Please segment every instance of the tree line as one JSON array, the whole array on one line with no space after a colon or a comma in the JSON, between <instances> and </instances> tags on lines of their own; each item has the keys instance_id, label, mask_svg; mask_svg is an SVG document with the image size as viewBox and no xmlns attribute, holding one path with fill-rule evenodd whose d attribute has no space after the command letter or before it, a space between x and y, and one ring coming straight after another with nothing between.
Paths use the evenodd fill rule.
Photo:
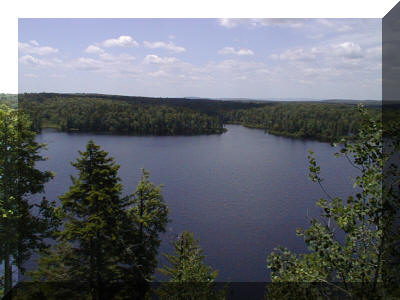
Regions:
<instances>
[{"instance_id":1,"label":"tree line","mask_svg":"<svg viewBox=\"0 0 400 300\"><path fill-rule=\"evenodd\" d=\"M331 142L339 140L344 137L357 135L360 129L360 116L355 105L350 105L331 103L290 102L288 103L280 103L273 105L269 105L259 108L243 109L231 111L224 113L224 121L227 123L240 124L247 127L264 129L267 132L272 134L298 138L305 138ZM376 108L371 108L370 113L376 118L380 118L380 110Z\"/></svg>"},{"instance_id":2,"label":"tree line","mask_svg":"<svg viewBox=\"0 0 400 300\"><path fill-rule=\"evenodd\" d=\"M91 94L23 94L19 95L19 106L28 113L33 121L33 128L38 131L45 127L54 127L64 131L108 132L127 133L137 135L181 135L218 134L224 132L224 124L240 124L248 127L264 129L268 133L298 138L305 138L331 142L339 140L346 136L355 136L360 128L360 118L358 114L356 105L333 102L271 102L228 101L204 99L153 98L118 96ZM380 107L371 105L369 110L372 116L378 118L380 114Z\"/></svg>"},{"instance_id":3,"label":"tree line","mask_svg":"<svg viewBox=\"0 0 400 300\"><path fill-rule=\"evenodd\" d=\"M192 110L188 108L163 105L157 105L130 103L99 98L74 97L70 98L60 97L56 97L48 99L34 100L24 98L19 100L20 107L30 115L33 121L33 129L39 131L44 127L54 127L64 131L100 132L125 133L139 135L182 135L215 134L221 133L224 131L222 123L215 116L211 116Z\"/></svg>"}]
</instances>

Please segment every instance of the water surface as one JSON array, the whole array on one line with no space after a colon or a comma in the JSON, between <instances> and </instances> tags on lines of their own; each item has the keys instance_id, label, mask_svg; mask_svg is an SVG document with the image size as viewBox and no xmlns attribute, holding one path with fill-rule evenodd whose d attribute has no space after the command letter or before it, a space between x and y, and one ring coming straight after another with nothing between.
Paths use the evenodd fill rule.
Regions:
<instances>
[{"instance_id":1,"label":"water surface","mask_svg":"<svg viewBox=\"0 0 400 300\"><path fill-rule=\"evenodd\" d=\"M63 133L45 129L37 138L38 142L48 143L48 150L43 153L49 158L39 166L57 173L55 179L46 185L46 197L53 200L67 191L71 183L69 176L78 174L70 163L78 157L78 150L84 150L88 140L92 139L111 155L121 167L119 174L124 184L124 193L132 193L140 179L142 167L150 171L150 180L158 184L164 184L163 194L170 211L171 223L167 225L168 231L163 236L160 252L172 252L171 241L183 230L191 230L199 240L206 257L204 262L219 270L218 281L269 281L265 259L275 246L282 245L294 251L302 252L306 250L303 240L295 235L296 228L309 226L309 218L318 214L319 210L314 203L324 195L319 186L308 179L308 149L313 150L322 169L326 189L334 196L345 196L353 192L351 178L356 176L356 170L343 158L335 158L332 154L338 150L325 143L299 140L265 134L262 130L250 129L237 125L228 125L226 133L219 135L191 136L139 136L101 135L81 133ZM163 276L157 273L157 279L162 280ZM166 261L160 256L160 265Z\"/></svg>"}]
</instances>

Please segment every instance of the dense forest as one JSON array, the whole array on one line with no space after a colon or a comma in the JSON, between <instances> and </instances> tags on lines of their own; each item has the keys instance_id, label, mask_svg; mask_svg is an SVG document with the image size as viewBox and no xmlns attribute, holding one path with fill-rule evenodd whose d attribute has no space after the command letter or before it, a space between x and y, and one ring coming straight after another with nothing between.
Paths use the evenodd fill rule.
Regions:
<instances>
[{"instance_id":1,"label":"dense forest","mask_svg":"<svg viewBox=\"0 0 400 300\"><path fill-rule=\"evenodd\" d=\"M36 94L21 94L18 99L20 107L29 114L33 122L33 129L38 131L46 127L52 127L64 131L107 132L124 133L138 135L183 135L216 134L224 133L224 124L240 124L248 127L265 129L268 133L293 137L314 139L322 141L334 141L346 136L355 136L359 130L359 116L354 102L325 101L311 102L248 101L237 101L202 99L172 98L156 98L117 96L96 94L66 94L38 93ZM380 116L380 105L376 102L367 103L372 116L376 118Z\"/></svg>"},{"instance_id":2,"label":"dense forest","mask_svg":"<svg viewBox=\"0 0 400 300\"><path fill-rule=\"evenodd\" d=\"M324 141L333 141L345 136L354 136L359 132L360 117L357 113L354 105L322 103L301 103L289 102L270 105L260 108L255 108L244 110L229 111L224 114L224 119L225 123L231 123L240 124L249 127L265 129L269 133L279 135L302 138L312 138ZM375 118L379 117L379 108L369 109Z\"/></svg>"},{"instance_id":3,"label":"dense forest","mask_svg":"<svg viewBox=\"0 0 400 300\"><path fill-rule=\"evenodd\" d=\"M126 133L138 135L175 135L208 134L223 133L223 126L216 116L211 116L183 107L177 107L165 105L158 105L135 103L128 103L124 101L104 99L102 98L72 97L61 97L57 96L49 99L42 99L28 100L24 98L19 103L24 110L29 113L33 121L34 129L38 131L43 127L54 127L64 131L105 132L111 132Z\"/></svg>"}]
</instances>

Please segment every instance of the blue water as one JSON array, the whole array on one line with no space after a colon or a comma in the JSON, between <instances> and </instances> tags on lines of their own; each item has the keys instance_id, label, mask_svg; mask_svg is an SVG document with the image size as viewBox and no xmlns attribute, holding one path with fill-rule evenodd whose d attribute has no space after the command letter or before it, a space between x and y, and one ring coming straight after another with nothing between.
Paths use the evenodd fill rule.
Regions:
<instances>
[{"instance_id":1,"label":"blue water","mask_svg":"<svg viewBox=\"0 0 400 300\"><path fill-rule=\"evenodd\" d=\"M250 129L237 125L227 125L228 131L221 135L193 136L129 136L74 133L62 133L46 129L37 138L38 142L48 143L48 150L42 153L49 158L40 164L40 168L56 172L56 178L46 185L46 195L48 199L55 199L69 189L71 175L77 174L70 162L78 158L78 150L84 150L88 140L92 139L111 155L121 167L119 173L124 186L124 193L134 192L141 175L141 168L145 168L151 172L150 180L158 184L164 184L163 194L170 211L171 222L166 233L162 235L163 241L160 248L160 267L165 261L161 256L162 252L172 253L171 241L183 230L191 230L199 240L204 251L206 263L219 270L218 281L269 281L269 275L266 265L267 256L276 246L281 245L298 252L306 251L303 240L295 235L296 228L308 226L310 217L318 215L319 211L314 202L325 195L319 186L308 179L308 150L312 149L322 170L326 189L334 196L346 196L353 192L351 179L357 175L356 171L344 158L335 158L333 153L339 150L325 143L292 139L265 134L262 130ZM162 275L156 273L156 279L163 280Z\"/></svg>"}]
</instances>

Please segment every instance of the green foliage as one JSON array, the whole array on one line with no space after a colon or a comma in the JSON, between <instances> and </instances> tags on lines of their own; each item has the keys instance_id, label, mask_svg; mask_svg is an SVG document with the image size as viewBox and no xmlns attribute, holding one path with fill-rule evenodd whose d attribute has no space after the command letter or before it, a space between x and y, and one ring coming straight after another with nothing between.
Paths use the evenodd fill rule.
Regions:
<instances>
[{"instance_id":1,"label":"green foliage","mask_svg":"<svg viewBox=\"0 0 400 300\"><path fill-rule=\"evenodd\" d=\"M27 197L32 194L43 192L44 184L54 176L48 171L41 171L35 167L36 163L45 159L38 153L43 149L45 145L35 142L35 133L30 130L31 124L27 116L17 110L2 106L0 110L0 234L1 245L0 250L0 260L4 266L4 287L6 293L11 289L12 281L13 267L16 266L20 272L24 272L23 264L29 259L34 251L43 249L47 246L43 239L50 236L52 229L58 224L54 214L54 203L47 201L44 197L41 202L32 205Z\"/></svg>"},{"instance_id":2,"label":"green foliage","mask_svg":"<svg viewBox=\"0 0 400 300\"><path fill-rule=\"evenodd\" d=\"M161 191L161 186L157 186L148 180L150 173L142 168L142 177L134 194L131 196L130 207L127 213L134 227L130 229L135 231L137 235L137 242L131 256L127 261L134 260L140 273L147 281L151 280L150 276L154 271L157 265L157 256L158 248L161 242L159 234L165 231L166 224L168 223L168 209L163 199Z\"/></svg>"},{"instance_id":3,"label":"green foliage","mask_svg":"<svg viewBox=\"0 0 400 300\"><path fill-rule=\"evenodd\" d=\"M18 107L18 95L14 94L4 94L0 93L0 106L2 106L4 105L10 108L17 109Z\"/></svg>"},{"instance_id":4,"label":"green foliage","mask_svg":"<svg viewBox=\"0 0 400 300\"><path fill-rule=\"evenodd\" d=\"M272 102L262 101L254 102L199 99L151 98L103 95L95 94L44 94L25 94L19 95L20 106L30 115L33 122L33 128L39 131L44 127L52 127L64 131L112 132L140 135L185 135L221 133L225 131L222 124L241 124L248 127L264 129L269 133L297 138L307 138L325 141L335 141L345 136L355 136L359 130L360 119L353 103L317 102ZM371 106L370 111L375 117L379 117L379 107L377 103Z\"/></svg>"},{"instance_id":5,"label":"green foliage","mask_svg":"<svg viewBox=\"0 0 400 300\"><path fill-rule=\"evenodd\" d=\"M73 97L66 97L58 96L51 98L42 99L33 95L20 96L20 105L26 112L30 114L35 126L38 131L43 127L54 127L64 131L101 132L107 132L122 133L140 135L189 135L222 133L224 131L222 123L216 116L212 116L184 107L166 105L162 103L155 105L134 102L118 101L102 98L90 98L77 96Z\"/></svg>"},{"instance_id":6,"label":"green foliage","mask_svg":"<svg viewBox=\"0 0 400 300\"><path fill-rule=\"evenodd\" d=\"M333 288L335 293L342 293L342 296L360 299L369 298L387 298L391 292L390 288L399 280L392 277L399 273L394 270L400 266L391 263L395 255L394 251L399 240L398 231L394 230L394 221L399 208L398 193L400 175L396 166L392 164L387 168L389 159L399 151L399 142L394 140L386 141L392 146L384 150L382 122L371 118L364 108L360 106L361 127L357 141L342 140L343 146L339 154L347 158L352 165L360 171L360 175L355 178L354 185L357 189L356 197L350 196L345 200L338 198L321 199L316 203L322 210L321 216L324 222L315 219L311 220L311 226L306 230L298 230L298 235L303 237L311 253L297 255L284 248L278 248L268 257L268 266L271 270L271 281L277 283L298 283L297 288L289 290L279 285L273 285L269 295L277 298L296 294L314 298L323 297ZM321 185L320 169L317 165L312 152L309 157L310 167L310 178ZM315 288L309 284L304 286L304 283L324 283L325 289L320 287ZM339 231L344 237L344 241L338 238Z\"/></svg>"},{"instance_id":7,"label":"green foliage","mask_svg":"<svg viewBox=\"0 0 400 300\"><path fill-rule=\"evenodd\" d=\"M168 217L168 209L163 200L160 187L156 186L148 180L150 174L143 169L143 175L135 193L126 197L121 196L122 185L117 174L119 167L109 155L90 140L84 153L80 151L80 157L72 165L80 171L78 178L72 177L72 185L67 193L60 196L61 206L56 213L64 223L63 228L56 233L58 243L50 251L42 251L39 263L38 269L30 274L35 281L46 282L74 282L72 289L88 285L92 299L108 299L114 297L120 297L125 293L132 295L136 292L140 296L146 294L147 284L157 264L157 252L160 242L160 233L164 232ZM128 286L134 290L127 291ZM122 288L115 289L120 284Z\"/></svg>"},{"instance_id":8,"label":"green foliage","mask_svg":"<svg viewBox=\"0 0 400 300\"><path fill-rule=\"evenodd\" d=\"M61 242L72 247L70 255L62 255L62 270L67 269L68 279L90 283L89 284L93 299L99 299L107 284L111 284L121 279L116 265L121 252L123 239L119 239L120 233L127 226L124 208L127 204L127 199L121 197L122 186L117 175L119 166L115 164L112 158L107 157L108 153L100 149L93 141L89 141L85 152L79 152L81 156L73 165L79 172L79 178L72 177L73 183L68 192L60 197L65 224L64 229L59 232L58 237ZM45 256L40 263L45 263ZM46 275L42 273L39 277Z\"/></svg>"},{"instance_id":9,"label":"green foliage","mask_svg":"<svg viewBox=\"0 0 400 300\"><path fill-rule=\"evenodd\" d=\"M291 137L316 139L322 141L334 141L346 136L353 136L358 133L360 124L360 117L356 110L354 105L337 104L329 103L306 103L302 102L296 103L290 102L288 103L282 103L272 104L259 108L230 111L224 113L224 121L227 123L234 123L243 125L249 127L264 129L269 133ZM379 117L379 110L375 108L370 108L371 113L377 118Z\"/></svg>"},{"instance_id":10,"label":"green foliage","mask_svg":"<svg viewBox=\"0 0 400 300\"><path fill-rule=\"evenodd\" d=\"M219 271L212 271L212 268L203 263L204 256L201 249L198 244L198 240L195 240L192 233L184 230L173 244L174 248L174 255L163 254L172 266L164 266L160 271L169 278L168 282L161 285L158 291L159 296L163 299L224 299L224 294L215 292L213 283Z\"/></svg>"}]
</instances>

